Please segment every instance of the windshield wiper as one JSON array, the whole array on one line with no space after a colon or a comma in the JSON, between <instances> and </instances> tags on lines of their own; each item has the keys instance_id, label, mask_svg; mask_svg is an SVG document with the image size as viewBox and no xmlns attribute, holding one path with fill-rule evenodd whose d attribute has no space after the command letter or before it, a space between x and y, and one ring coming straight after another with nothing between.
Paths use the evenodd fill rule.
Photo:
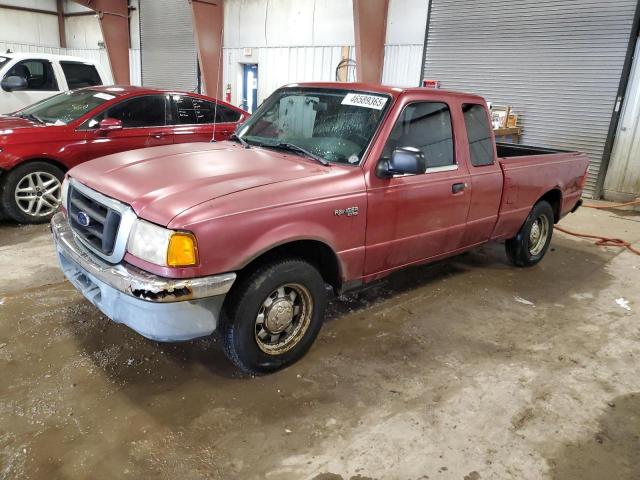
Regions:
<instances>
[{"instance_id":1,"label":"windshield wiper","mask_svg":"<svg viewBox=\"0 0 640 480\"><path fill-rule=\"evenodd\" d=\"M235 133L234 133L228 138L231 140L237 140L243 147L247 149L251 148L250 144L240 137Z\"/></svg>"},{"instance_id":2,"label":"windshield wiper","mask_svg":"<svg viewBox=\"0 0 640 480\"><path fill-rule=\"evenodd\" d=\"M309 151L304 148L291 143L285 142L275 144L261 144L260 146L275 148L297 152L301 153L306 156L310 158L315 160L323 165L327 166L331 163L319 156Z\"/></svg>"},{"instance_id":3,"label":"windshield wiper","mask_svg":"<svg viewBox=\"0 0 640 480\"><path fill-rule=\"evenodd\" d=\"M44 124L45 122L34 114L20 114L22 115L17 115L18 117L34 121L37 123Z\"/></svg>"}]
</instances>

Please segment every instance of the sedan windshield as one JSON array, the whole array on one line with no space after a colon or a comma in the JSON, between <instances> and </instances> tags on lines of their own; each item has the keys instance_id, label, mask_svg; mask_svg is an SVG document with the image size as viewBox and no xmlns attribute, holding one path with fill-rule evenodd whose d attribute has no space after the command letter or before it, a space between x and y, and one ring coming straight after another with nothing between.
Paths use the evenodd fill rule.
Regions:
<instances>
[{"instance_id":1,"label":"sedan windshield","mask_svg":"<svg viewBox=\"0 0 640 480\"><path fill-rule=\"evenodd\" d=\"M115 96L104 92L100 92L93 90L78 90L80 91L65 92L39 102L15 113L16 116L34 119L43 123L62 124L66 124L79 118L106 102L116 97Z\"/></svg>"},{"instance_id":2,"label":"sedan windshield","mask_svg":"<svg viewBox=\"0 0 640 480\"><path fill-rule=\"evenodd\" d=\"M390 99L388 95L343 90L308 88L283 88L271 95L257 111L241 128L237 136L252 145L285 149L298 152L311 154L321 160L338 163L359 164L390 103Z\"/></svg>"}]
</instances>

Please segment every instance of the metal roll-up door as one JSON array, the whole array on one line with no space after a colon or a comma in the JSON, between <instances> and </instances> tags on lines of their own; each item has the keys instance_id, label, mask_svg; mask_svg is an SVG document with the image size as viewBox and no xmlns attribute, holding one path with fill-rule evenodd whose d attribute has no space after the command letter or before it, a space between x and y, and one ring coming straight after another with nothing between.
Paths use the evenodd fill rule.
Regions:
<instances>
[{"instance_id":1,"label":"metal roll-up door","mask_svg":"<svg viewBox=\"0 0 640 480\"><path fill-rule=\"evenodd\" d=\"M577 149L589 154L590 172L585 191L586 197L594 194L613 112L616 107L618 90L629 44L637 0L514 0L506 2L499 0L432 0L425 50L424 77L440 81L442 88L478 93L494 104L510 105L519 116L519 124L524 128L521 143L564 149Z\"/></svg>"},{"instance_id":2,"label":"metal roll-up door","mask_svg":"<svg viewBox=\"0 0 640 480\"><path fill-rule=\"evenodd\" d=\"M195 91L198 85L197 74L197 51L194 36L191 8L187 0L140 0L141 77L144 86L187 91Z\"/></svg>"}]
</instances>

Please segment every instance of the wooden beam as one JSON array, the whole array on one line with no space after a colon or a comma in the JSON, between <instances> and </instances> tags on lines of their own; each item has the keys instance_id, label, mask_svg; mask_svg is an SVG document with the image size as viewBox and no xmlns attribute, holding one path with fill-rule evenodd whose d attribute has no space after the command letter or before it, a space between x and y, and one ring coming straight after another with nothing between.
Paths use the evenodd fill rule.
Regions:
<instances>
[{"instance_id":1,"label":"wooden beam","mask_svg":"<svg viewBox=\"0 0 640 480\"><path fill-rule=\"evenodd\" d=\"M129 57L129 23L128 0L72 0L77 3L89 8L98 14L98 16L110 63L115 83L120 84L130 84Z\"/></svg>"},{"instance_id":2,"label":"wooden beam","mask_svg":"<svg viewBox=\"0 0 640 480\"><path fill-rule=\"evenodd\" d=\"M384 59L384 48L386 36L386 31L389 0L353 0L355 41L356 47L356 70L358 82L381 83Z\"/></svg>"},{"instance_id":3,"label":"wooden beam","mask_svg":"<svg viewBox=\"0 0 640 480\"><path fill-rule=\"evenodd\" d=\"M58 21L59 36L60 48L66 48L67 45L66 40L66 35L65 22L64 11L63 0L57 0L56 2Z\"/></svg>"},{"instance_id":4,"label":"wooden beam","mask_svg":"<svg viewBox=\"0 0 640 480\"><path fill-rule=\"evenodd\" d=\"M195 39L198 52L198 59L204 85L204 92L212 97L222 98L222 43L223 21L223 0L190 0Z\"/></svg>"}]
</instances>

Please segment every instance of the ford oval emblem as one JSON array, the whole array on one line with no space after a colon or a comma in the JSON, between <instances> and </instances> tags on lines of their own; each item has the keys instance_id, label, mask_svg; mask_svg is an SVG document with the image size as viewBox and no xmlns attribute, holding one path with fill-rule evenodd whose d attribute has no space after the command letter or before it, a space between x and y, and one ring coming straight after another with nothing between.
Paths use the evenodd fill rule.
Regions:
<instances>
[{"instance_id":1,"label":"ford oval emblem","mask_svg":"<svg viewBox=\"0 0 640 480\"><path fill-rule=\"evenodd\" d=\"M90 225L91 221L90 216L89 218L88 214L83 211L79 211L77 215L77 219L78 223L82 226L87 227Z\"/></svg>"}]
</instances>

